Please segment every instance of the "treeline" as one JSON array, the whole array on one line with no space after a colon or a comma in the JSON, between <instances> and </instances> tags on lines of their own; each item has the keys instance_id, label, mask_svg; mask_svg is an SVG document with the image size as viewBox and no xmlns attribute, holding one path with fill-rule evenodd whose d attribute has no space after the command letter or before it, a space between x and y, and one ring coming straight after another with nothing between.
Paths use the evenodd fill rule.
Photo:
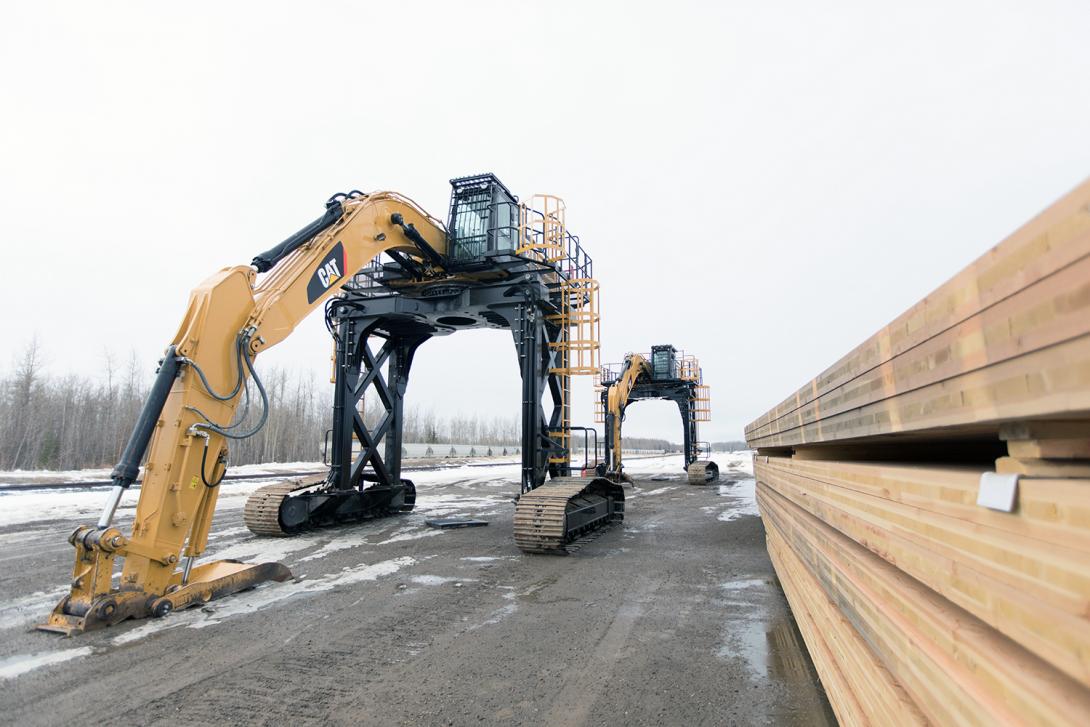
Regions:
<instances>
[{"instance_id":1,"label":"treeline","mask_svg":"<svg viewBox=\"0 0 1090 727\"><path fill-rule=\"evenodd\" d=\"M711 445L713 451L731 452L748 450L749 448L745 441L727 441L723 442L713 442Z\"/></svg>"},{"instance_id":2,"label":"treeline","mask_svg":"<svg viewBox=\"0 0 1090 727\"><path fill-rule=\"evenodd\" d=\"M681 444L671 442L667 440L658 438L636 437L625 436L622 434L623 443L624 447L632 449L651 450L661 450L665 452L681 452L683 448Z\"/></svg>"},{"instance_id":3,"label":"treeline","mask_svg":"<svg viewBox=\"0 0 1090 727\"><path fill-rule=\"evenodd\" d=\"M76 372L57 376L44 373L41 348L34 342L28 345L9 375L0 377L0 470L25 469L63 470L113 466L119 458L148 393L153 374L132 355L122 366L108 355L96 376ZM269 395L270 407L266 424L254 437L229 442L231 464L320 460L332 416L331 387L306 375L272 367L258 371ZM519 446L520 422L518 414L503 417L456 414L446 417L429 408L409 405L405 410L403 441L409 443ZM682 447L662 438L624 437L625 448L678 452ZM373 394L364 402L363 415L368 427L374 427L385 412ZM256 423L260 406L252 403L240 429L246 430ZM581 433L574 432L573 449L582 449Z\"/></svg>"},{"instance_id":4,"label":"treeline","mask_svg":"<svg viewBox=\"0 0 1090 727\"><path fill-rule=\"evenodd\" d=\"M117 462L148 393L152 376L133 356L121 367L108 355L98 377L74 372L60 376L44 374L41 348L33 341L25 350L9 375L0 377L0 469L75 469L112 466ZM321 460L325 432L331 427L331 387L305 375L273 367L258 371L269 395L270 407L266 425L254 437L229 443L231 464ZM404 442L517 445L519 438L519 417L442 416L429 409L406 407L404 430ZM383 412L374 398L364 405L364 420L373 427ZM252 404L242 428L256 422L259 406Z\"/></svg>"},{"instance_id":5,"label":"treeline","mask_svg":"<svg viewBox=\"0 0 1090 727\"><path fill-rule=\"evenodd\" d=\"M506 417L484 417L458 414L448 417L441 416L432 409L409 405L405 410L405 419L403 427L403 441L407 443L456 443L498 445L517 445L520 440L521 422L517 414ZM365 420L371 427L378 415L369 413L380 409L377 398L365 404Z\"/></svg>"}]
</instances>

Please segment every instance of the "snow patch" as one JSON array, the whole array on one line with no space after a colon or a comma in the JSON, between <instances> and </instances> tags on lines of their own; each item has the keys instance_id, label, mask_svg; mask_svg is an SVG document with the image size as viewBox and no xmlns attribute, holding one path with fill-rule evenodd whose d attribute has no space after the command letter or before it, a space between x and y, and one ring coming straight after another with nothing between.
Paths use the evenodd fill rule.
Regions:
<instances>
[{"instance_id":1,"label":"snow patch","mask_svg":"<svg viewBox=\"0 0 1090 727\"><path fill-rule=\"evenodd\" d=\"M36 620L44 621L49 613L63 597L69 593L69 588L61 588L53 591L38 591L28 595L0 605L0 629L7 629L19 627Z\"/></svg>"},{"instance_id":2,"label":"snow patch","mask_svg":"<svg viewBox=\"0 0 1090 727\"><path fill-rule=\"evenodd\" d=\"M448 583L472 582L476 579L464 578L447 577L435 575L416 575L409 578L409 581L417 585L432 586L444 585Z\"/></svg>"},{"instance_id":3,"label":"snow patch","mask_svg":"<svg viewBox=\"0 0 1090 727\"><path fill-rule=\"evenodd\" d=\"M351 534L340 535L335 539L325 543L314 553L298 559L296 562L301 563L323 558L333 553L370 544L367 542L368 533L355 533Z\"/></svg>"},{"instance_id":4,"label":"snow patch","mask_svg":"<svg viewBox=\"0 0 1090 727\"><path fill-rule=\"evenodd\" d=\"M408 541L442 534L442 530L422 530L414 528L399 531L389 538L376 544L380 546L398 542Z\"/></svg>"},{"instance_id":5,"label":"snow patch","mask_svg":"<svg viewBox=\"0 0 1090 727\"><path fill-rule=\"evenodd\" d=\"M517 603L511 602L491 612L486 620L468 627L469 632L488 626L497 624L515 613L518 609ZM507 594L504 596L513 598L513 594Z\"/></svg>"},{"instance_id":6,"label":"snow patch","mask_svg":"<svg viewBox=\"0 0 1090 727\"><path fill-rule=\"evenodd\" d=\"M458 494L450 495L441 495L421 494L418 489L418 497L415 511L430 516L445 516L463 512L476 512L493 508L510 498L478 497Z\"/></svg>"},{"instance_id":7,"label":"snow patch","mask_svg":"<svg viewBox=\"0 0 1090 727\"><path fill-rule=\"evenodd\" d=\"M92 647L85 646L66 650L16 656L0 661L0 679L13 679L21 675L45 666L61 663L92 654Z\"/></svg>"},{"instance_id":8,"label":"snow patch","mask_svg":"<svg viewBox=\"0 0 1090 727\"><path fill-rule=\"evenodd\" d=\"M677 489L677 486L667 486L645 491L640 491L634 494L641 496L648 496L660 494L676 489Z\"/></svg>"},{"instance_id":9,"label":"snow patch","mask_svg":"<svg viewBox=\"0 0 1090 727\"><path fill-rule=\"evenodd\" d=\"M731 484L719 486L719 494L731 498L736 502L727 509L717 515L717 520L724 522L729 522L744 516L760 516L755 496L755 479L744 479Z\"/></svg>"},{"instance_id":10,"label":"snow patch","mask_svg":"<svg viewBox=\"0 0 1090 727\"><path fill-rule=\"evenodd\" d=\"M319 535L303 536L287 538L274 538L255 536L247 538L223 548L210 548L204 562L210 560L225 560L230 559L247 561L253 559L258 559L262 562L279 562L284 560L288 555L317 545L323 538Z\"/></svg>"},{"instance_id":11,"label":"snow patch","mask_svg":"<svg viewBox=\"0 0 1090 727\"><path fill-rule=\"evenodd\" d=\"M744 579L741 580L725 582L720 584L721 589L729 591L736 591L747 590L751 588L762 587L767 584L764 579Z\"/></svg>"},{"instance_id":12,"label":"snow patch","mask_svg":"<svg viewBox=\"0 0 1090 727\"><path fill-rule=\"evenodd\" d=\"M181 627L200 629L215 625L231 617L255 612L285 599L298 595L328 591L341 586L376 580L381 577L390 575L417 562L413 557L400 557L390 560L348 567L339 572L312 579L303 579L280 584L268 584L247 592L233 595L221 601L216 601L204 608L195 608L153 621L115 637L111 643L121 645L136 641L156 632Z\"/></svg>"},{"instance_id":13,"label":"snow patch","mask_svg":"<svg viewBox=\"0 0 1090 727\"><path fill-rule=\"evenodd\" d=\"M7 491L0 494L0 527L40 521L97 518L102 512L110 493L106 490L84 491L38 491L29 492ZM119 513L135 508L139 492L130 490L122 496L118 509Z\"/></svg>"}]
</instances>

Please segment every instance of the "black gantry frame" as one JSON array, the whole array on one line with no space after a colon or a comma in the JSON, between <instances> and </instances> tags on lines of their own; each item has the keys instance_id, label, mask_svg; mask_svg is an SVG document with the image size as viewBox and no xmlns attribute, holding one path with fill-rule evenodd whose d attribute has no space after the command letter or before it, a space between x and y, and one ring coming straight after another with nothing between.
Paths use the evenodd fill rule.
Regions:
<instances>
[{"instance_id":1,"label":"black gantry frame","mask_svg":"<svg viewBox=\"0 0 1090 727\"><path fill-rule=\"evenodd\" d=\"M385 263L378 259L359 272L326 307L327 324L336 342L330 469L324 485L293 496L292 500L304 502L312 524L404 511L414 504L415 487L401 475L405 397L412 363L420 346L431 338L474 327L511 331L522 380L521 421L522 493L540 486L549 478L570 475L570 437L565 436L565 385L561 350L566 343L563 280L593 276L593 263L574 236L565 234L562 257L555 259L535 252L532 228L521 228L520 215L534 212L518 206L518 199L492 174L453 179L446 254L439 265L447 273L429 282L398 256ZM368 392L374 392L377 403L366 415L362 411ZM414 240L414 244L435 254L435 241Z\"/></svg>"},{"instance_id":2,"label":"black gantry frame","mask_svg":"<svg viewBox=\"0 0 1090 727\"><path fill-rule=\"evenodd\" d=\"M431 335L424 331L391 332L378 330L378 321L359 321L349 315L338 318L336 351L331 468L328 482L338 490L354 490L365 477L365 468L370 467L375 481L388 485L400 482L400 459L404 396L415 351ZM369 390L374 390L382 410L376 424L368 427L360 406ZM353 454L354 442L361 444L359 454Z\"/></svg>"},{"instance_id":3,"label":"black gantry frame","mask_svg":"<svg viewBox=\"0 0 1090 727\"><path fill-rule=\"evenodd\" d=\"M647 380L641 377L630 393L628 400L621 408L622 417L625 408L635 401L657 399L673 401L677 404L683 425L685 469L699 458L700 451L697 433L697 423L696 412L692 404L698 384L696 381L678 378L655 380ZM608 385L601 392L602 407L605 413L604 459L608 470L613 471L615 455L613 451L614 427L621 425L608 410Z\"/></svg>"},{"instance_id":4,"label":"black gantry frame","mask_svg":"<svg viewBox=\"0 0 1090 727\"><path fill-rule=\"evenodd\" d=\"M337 337L331 458L328 487L342 492L389 489L397 506L396 491L404 487L401 472L402 436L404 421L403 403L412 362L419 347L433 336L448 335L464 328L509 329L512 335L522 380L521 423L522 493L542 485L548 478L570 475L568 442L550 435L562 426L563 383L554 370L559 366L556 344L563 332L554 322L557 310L548 287L535 272L514 273L508 281L450 286L422 297L399 294L375 295L373 289L350 289L344 300L333 301L328 314ZM374 391L379 410L365 417L360 407L368 391Z\"/></svg>"}]
</instances>

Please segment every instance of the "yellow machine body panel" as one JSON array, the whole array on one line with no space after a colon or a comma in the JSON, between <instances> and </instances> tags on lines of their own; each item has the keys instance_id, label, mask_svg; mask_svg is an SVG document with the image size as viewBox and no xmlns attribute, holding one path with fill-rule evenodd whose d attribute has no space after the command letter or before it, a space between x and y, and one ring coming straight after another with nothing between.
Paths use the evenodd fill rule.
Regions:
<instances>
[{"instance_id":1,"label":"yellow machine body panel","mask_svg":"<svg viewBox=\"0 0 1090 727\"><path fill-rule=\"evenodd\" d=\"M404 197L390 191L344 198L340 219L291 252L258 282L256 269L247 265L222 269L195 288L171 349L182 363L166 397L150 440L134 523L129 537L109 525L112 512L96 527L80 527L69 539L77 550L71 590L40 629L72 633L115 623L125 618L164 613L272 579L282 580L290 575L284 565L217 562L179 570L178 563L183 554L190 563L205 550L219 489L216 482L226 465L227 439L208 426L228 427L238 409L248 371L237 348L244 345L249 359L288 336L299 322L351 279L352 275L384 251L397 250L426 266L418 248L406 237L403 226L410 225L441 254L446 252L447 238L443 225ZM119 586L111 585L115 557L125 558ZM217 398L209 391L230 392L235 387L235 396Z\"/></svg>"}]
</instances>

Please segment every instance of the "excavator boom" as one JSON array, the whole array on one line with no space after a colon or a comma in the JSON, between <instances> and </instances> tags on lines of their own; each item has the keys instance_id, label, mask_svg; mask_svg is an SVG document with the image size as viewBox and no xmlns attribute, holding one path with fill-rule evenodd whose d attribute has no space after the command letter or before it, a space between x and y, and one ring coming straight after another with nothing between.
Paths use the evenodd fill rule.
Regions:
<instances>
[{"instance_id":1,"label":"excavator boom","mask_svg":"<svg viewBox=\"0 0 1090 727\"><path fill-rule=\"evenodd\" d=\"M635 352L626 356L622 373L615 383L609 387L607 396L606 419L607 439L611 440L607 452L611 453L612 461L606 463L610 471L623 480L622 444L621 425L624 418L624 412L633 389L641 379L650 379L652 375L651 363L642 355Z\"/></svg>"},{"instance_id":2,"label":"excavator boom","mask_svg":"<svg viewBox=\"0 0 1090 727\"><path fill-rule=\"evenodd\" d=\"M228 452L227 441L251 435L263 423L269 401L252 365L256 355L288 336L298 323L350 280L354 273L384 251L404 261L423 277L440 274L448 239L444 226L407 198L392 192L352 193L331 198L323 216L274 248L255 257L252 264L223 268L192 291L186 314L161 363L154 385L120 462L112 474L114 486L98 524L80 527L69 537L77 552L71 588L40 629L70 634L110 625L125 619L165 613L272 580L290 578L289 569L278 563L251 564L223 561L194 565L205 549ZM136 481L145 451L147 459L131 534L125 535L112 523L123 492ZM262 413L251 430L237 411L251 401L249 379L255 384ZM113 586L114 559L125 558L119 585Z\"/></svg>"}]
</instances>

